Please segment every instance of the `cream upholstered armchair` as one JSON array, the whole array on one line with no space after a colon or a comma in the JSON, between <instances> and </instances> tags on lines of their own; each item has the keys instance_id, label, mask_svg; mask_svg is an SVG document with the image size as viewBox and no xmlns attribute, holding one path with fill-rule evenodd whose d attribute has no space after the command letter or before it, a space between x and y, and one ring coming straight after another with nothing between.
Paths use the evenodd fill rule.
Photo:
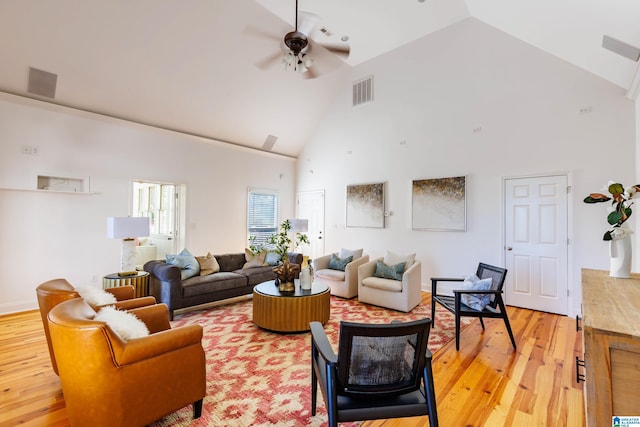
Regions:
<instances>
[{"instance_id":1,"label":"cream upholstered armchair","mask_svg":"<svg viewBox=\"0 0 640 427\"><path fill-rule=\"evenodd\" d=\"M415 260L415 254L404 257L388 251L386 257L376 259L361 265L358 270L358 301L404 312L408 312L421 303L422 298L421 291L421 262Z\"/></svg>"},{"instance_id":2,"label":"cream upholstered armchair","mask_svg":"<svg viewBox=\"0 0 640 427\"><path fill-rule=\"evenodd\" d=\"M39 285L36 289L37 298L42 321L49 350L53 370L58 375L58 370L54 352L50 336L47 316L51 309L62 302L80 297L80 293L64 278L59 278L50 280ZM134 298L135 290L133 286L126 286L116 287L104 290L105 292L114 296L117 301L113 305L120 309L125 310L155 304L157 300L153 297Z\"/></svg>"},{"instance_id":3,"label":"cream upholstered armchair","mask_svg":"<svg viewBox=\"0 0 640 427\"><path fill-rule=\"evenodd\" d=\"M313 260L314 276L314 280L326 284L330 289L330 294L348 299L355 297L358 293L358 267L369 261L369 255L363 255L363 249L352 250L342 249L339 252L330 254L317 258Z\"/></svg>"},{"instance_id":4,"label":"cream upholstered armchair","mask_svg":"<svg viewBox=\"0 0 640 427\"><path fill-rule=\"evenodd\" d=\"M172 329L169 322L168 309L164 303L123 311L103 307L98 313L81 297L59 303L48 314L49 329L58 366L67 413L71 426L109 427L114 426L142 426L147 425L181 408L193 404L194 418L200 417L202 408L202 400L206 393L205 354L201 343L203 334L201 325L194 324ZM132 322L146 328L145 334L134 337L126 330L134 329L121 319L110 320L103 317L99 319L104 311L112 311L124 316L136 315Z\"/></svg>"}]
</instances>

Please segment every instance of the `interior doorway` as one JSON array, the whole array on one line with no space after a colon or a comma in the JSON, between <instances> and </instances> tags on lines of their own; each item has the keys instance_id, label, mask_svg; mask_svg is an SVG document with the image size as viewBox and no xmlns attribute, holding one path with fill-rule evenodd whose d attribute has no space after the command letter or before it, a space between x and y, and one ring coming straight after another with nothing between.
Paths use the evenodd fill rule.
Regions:
<instances>
[{"instance_id":1,"label":"interior doorway","mask_svg":"<svg viewBox=\"0 0 640 427\"><path fill-rule=\"evenodd\" d=\"M320 256L324 255L324 217L325 209L324 190L319 190L315 191L305 191L297 193L297 207L296 218L304 219L308 219L308 230L307 234L310 242L309 246L309 253L304 253L304 255L308 255L310 259L314 259Z\"/></svg>"},{"instance_id":2,"label":"interior doorway","mask_svg":"<svg viewBox=\"0 0 640 427\"><path fill-rule=\"evenodd\" d=\"M155 259L164 259L166 254L176 254L184 247L185 217L185 190L184 185L143 181L132 181L132 208L131 217L150 217L150 237L140 238L136 250L136 268L141 269L145 262Z\"/></svg>"},{"instance_id":3,"label":"interior doorway","mask_svg":"<svg viewBox=\"0 0 640 427\"><path fill-rule=\"evenodd\" d=\"M568 178L564 175L542 176L504 179L505 232L505 265L509 272L506 279L506 302L510 305L542 311L566 315L568 307Z\"/></svg>"}]
</instances>

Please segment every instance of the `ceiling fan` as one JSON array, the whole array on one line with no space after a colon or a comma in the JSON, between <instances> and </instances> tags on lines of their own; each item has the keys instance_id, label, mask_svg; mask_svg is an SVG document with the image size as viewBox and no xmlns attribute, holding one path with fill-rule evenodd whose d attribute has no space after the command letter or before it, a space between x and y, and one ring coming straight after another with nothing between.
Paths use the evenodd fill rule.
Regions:
<instances>
[{"instance_id":1,"label":"ceiling fan","mask_svg":"<svg viewBox=\"0 0 640 427\"><path fill-rule=\"evenodd\" d=\"M348 44L333 45L320 43L314 40L313 43L309 36L319 21L319 16L306 12L298 13L298 0L296 0L295 9L295 29L287 34L282 38L255 28L248 27L245 31L261 37L265 37L280 42L281 49L265 58L255 64L259 69L268 69L279 62L286 69L291 69L299 73L305 78L311 79L317 77L317 70L311 66L316 62L309 54L313 45L315 58L319 60L327 53L331 53L345 59L349 56L350 48ZM298 21L300 17L300 26Z\"/></svg>"}]
</instances>

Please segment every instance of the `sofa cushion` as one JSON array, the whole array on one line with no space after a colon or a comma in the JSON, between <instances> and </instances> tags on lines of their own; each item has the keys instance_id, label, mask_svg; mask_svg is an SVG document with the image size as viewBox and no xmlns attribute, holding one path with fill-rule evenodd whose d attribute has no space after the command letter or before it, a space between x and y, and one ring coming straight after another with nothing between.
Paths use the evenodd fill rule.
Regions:
<instances>
[{"instance_id":1,"label":"sofa cushion","mask_svg":"<svg viewBox=\"0 0 640 427\"><path fill-rule=\"evenodd\" d=\"M341 258L335 254L331 254L331 257L329 263L329 269L337 270L341 271L345 271L347 264L348 264L353 261L353 256L348 256L344 258Z\"/></svg>"},{"instance_id":2,"label":"sofa cushion","mask_svg":"<svg viewBox=\"0 0 640 427\"><path fill-rule=\"evenodd\" d=\"M220 272L232 272L242 268L246 261L245 253L242 252L238 253L234 253L218 255L214 255L220 267Z\"/></svg>"},{"instance_id":3,"label":"sofa cushion","mask_svg":"<svg viewBox=\"0 0 640 427\"><path fill-rule=\"evenodd\" d=\"M397 264L393 265L388 265L378 260L376 263L376 268L374 274L375 277L384 278L394 280L402 280L403 273L405 269L405 262L401 262Z\"/></svg>"},{"instance_id":4,"label":"sofa cushion","mask_svg":"<svg viewBox=\"0 0 640 427\"><path fill-rule=\"evenodd\" d=\"M345 277L346 275L344 271L329 269L322 269L316 272L316 276L320 278L336 281L345 281Z\"/></svg>"},{"instance_id":5,"label":"sofa cushion","mask_svg":"<svg viewBox=\"0 0 640 427\"><path fill-rule=\"evenodd\" d=\"M191 297L201 295L214 293L218 291L247 286L248 282L247 277L243 275L231 272L219 272L214 274L205 276L197 276L187 279L182 282L182 289L183 297Z\"/></svg>"},{"instance_id":6,"label":"sofa cushion","mask_svg":"<svg viewBox=\"0 0 640 427\"><path fill-rule=\"evenodd\" d=\"M258 284L267 281L276 279L276 275L273 271L273 267L269 266L263 266L259 267L243 268L234 272L246 276L248 280L248 284L251 286L254 286Z\"/></svg>"},{"instance_id":7,"label":"sofa cushion","mask_svg":"<svg viewBox=\"0 0 640 427\"><path fill-rule=\"evenodd\" d=\"M181 271L181 276L182 280L198 275L200 271L200 267L198 261L186 248L177 255L171 254L166 254L166 263L179 267Z\"/></svg>"},{"instance_id":8,"label":"sofa cushion","mask_svg":"<svg viewBox=\"0 0 640 427\"><path fill-rule=\"evenodd\" d=\"M398 292L402 292L402 281L388 279L375 277L371 276L363 279L362 281L362 285L369 287L378 289L386 291Z\"/></svg>"},{"instance_id":9,"label":"sofa cushion","mask_svg":"<svg viewBox=\"0 0 640 427\"><path fill-rule=\"evenodd\" d=\"M221 270L215 257L209 252L208 252L206 256L196 256L196 260L198 261L200 268L200 275L203 276L211 274L216 273Z\"/></svg>"}]
</instances>

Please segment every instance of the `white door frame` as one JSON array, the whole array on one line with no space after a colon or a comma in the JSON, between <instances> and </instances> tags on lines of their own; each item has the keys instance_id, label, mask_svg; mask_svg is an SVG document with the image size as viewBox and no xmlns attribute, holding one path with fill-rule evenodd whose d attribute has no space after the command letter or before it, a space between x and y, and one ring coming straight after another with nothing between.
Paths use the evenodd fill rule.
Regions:
<instances>
[{"instance_id":1,"label":"white door frame","mask_svg":"<svg viewBox=\"0 0 640 427\"><path fill-rule=\"evenodd\" d=\"M567 285L569 294L568 299L567 315L573 317L580 312L580 302L576 299L582 293L574 288L573 259L573 192L573 177L571 172L562 172L503 176L501 180L501 234L502 256L502 264L506 266L506 181L513 179L521 179L546 177L562 175L567 177L567 185L569 190L567 194L567 234L568 238L567 251ZM505 304L509 303L506 299Z\"/></svg>"}]
</instances>

